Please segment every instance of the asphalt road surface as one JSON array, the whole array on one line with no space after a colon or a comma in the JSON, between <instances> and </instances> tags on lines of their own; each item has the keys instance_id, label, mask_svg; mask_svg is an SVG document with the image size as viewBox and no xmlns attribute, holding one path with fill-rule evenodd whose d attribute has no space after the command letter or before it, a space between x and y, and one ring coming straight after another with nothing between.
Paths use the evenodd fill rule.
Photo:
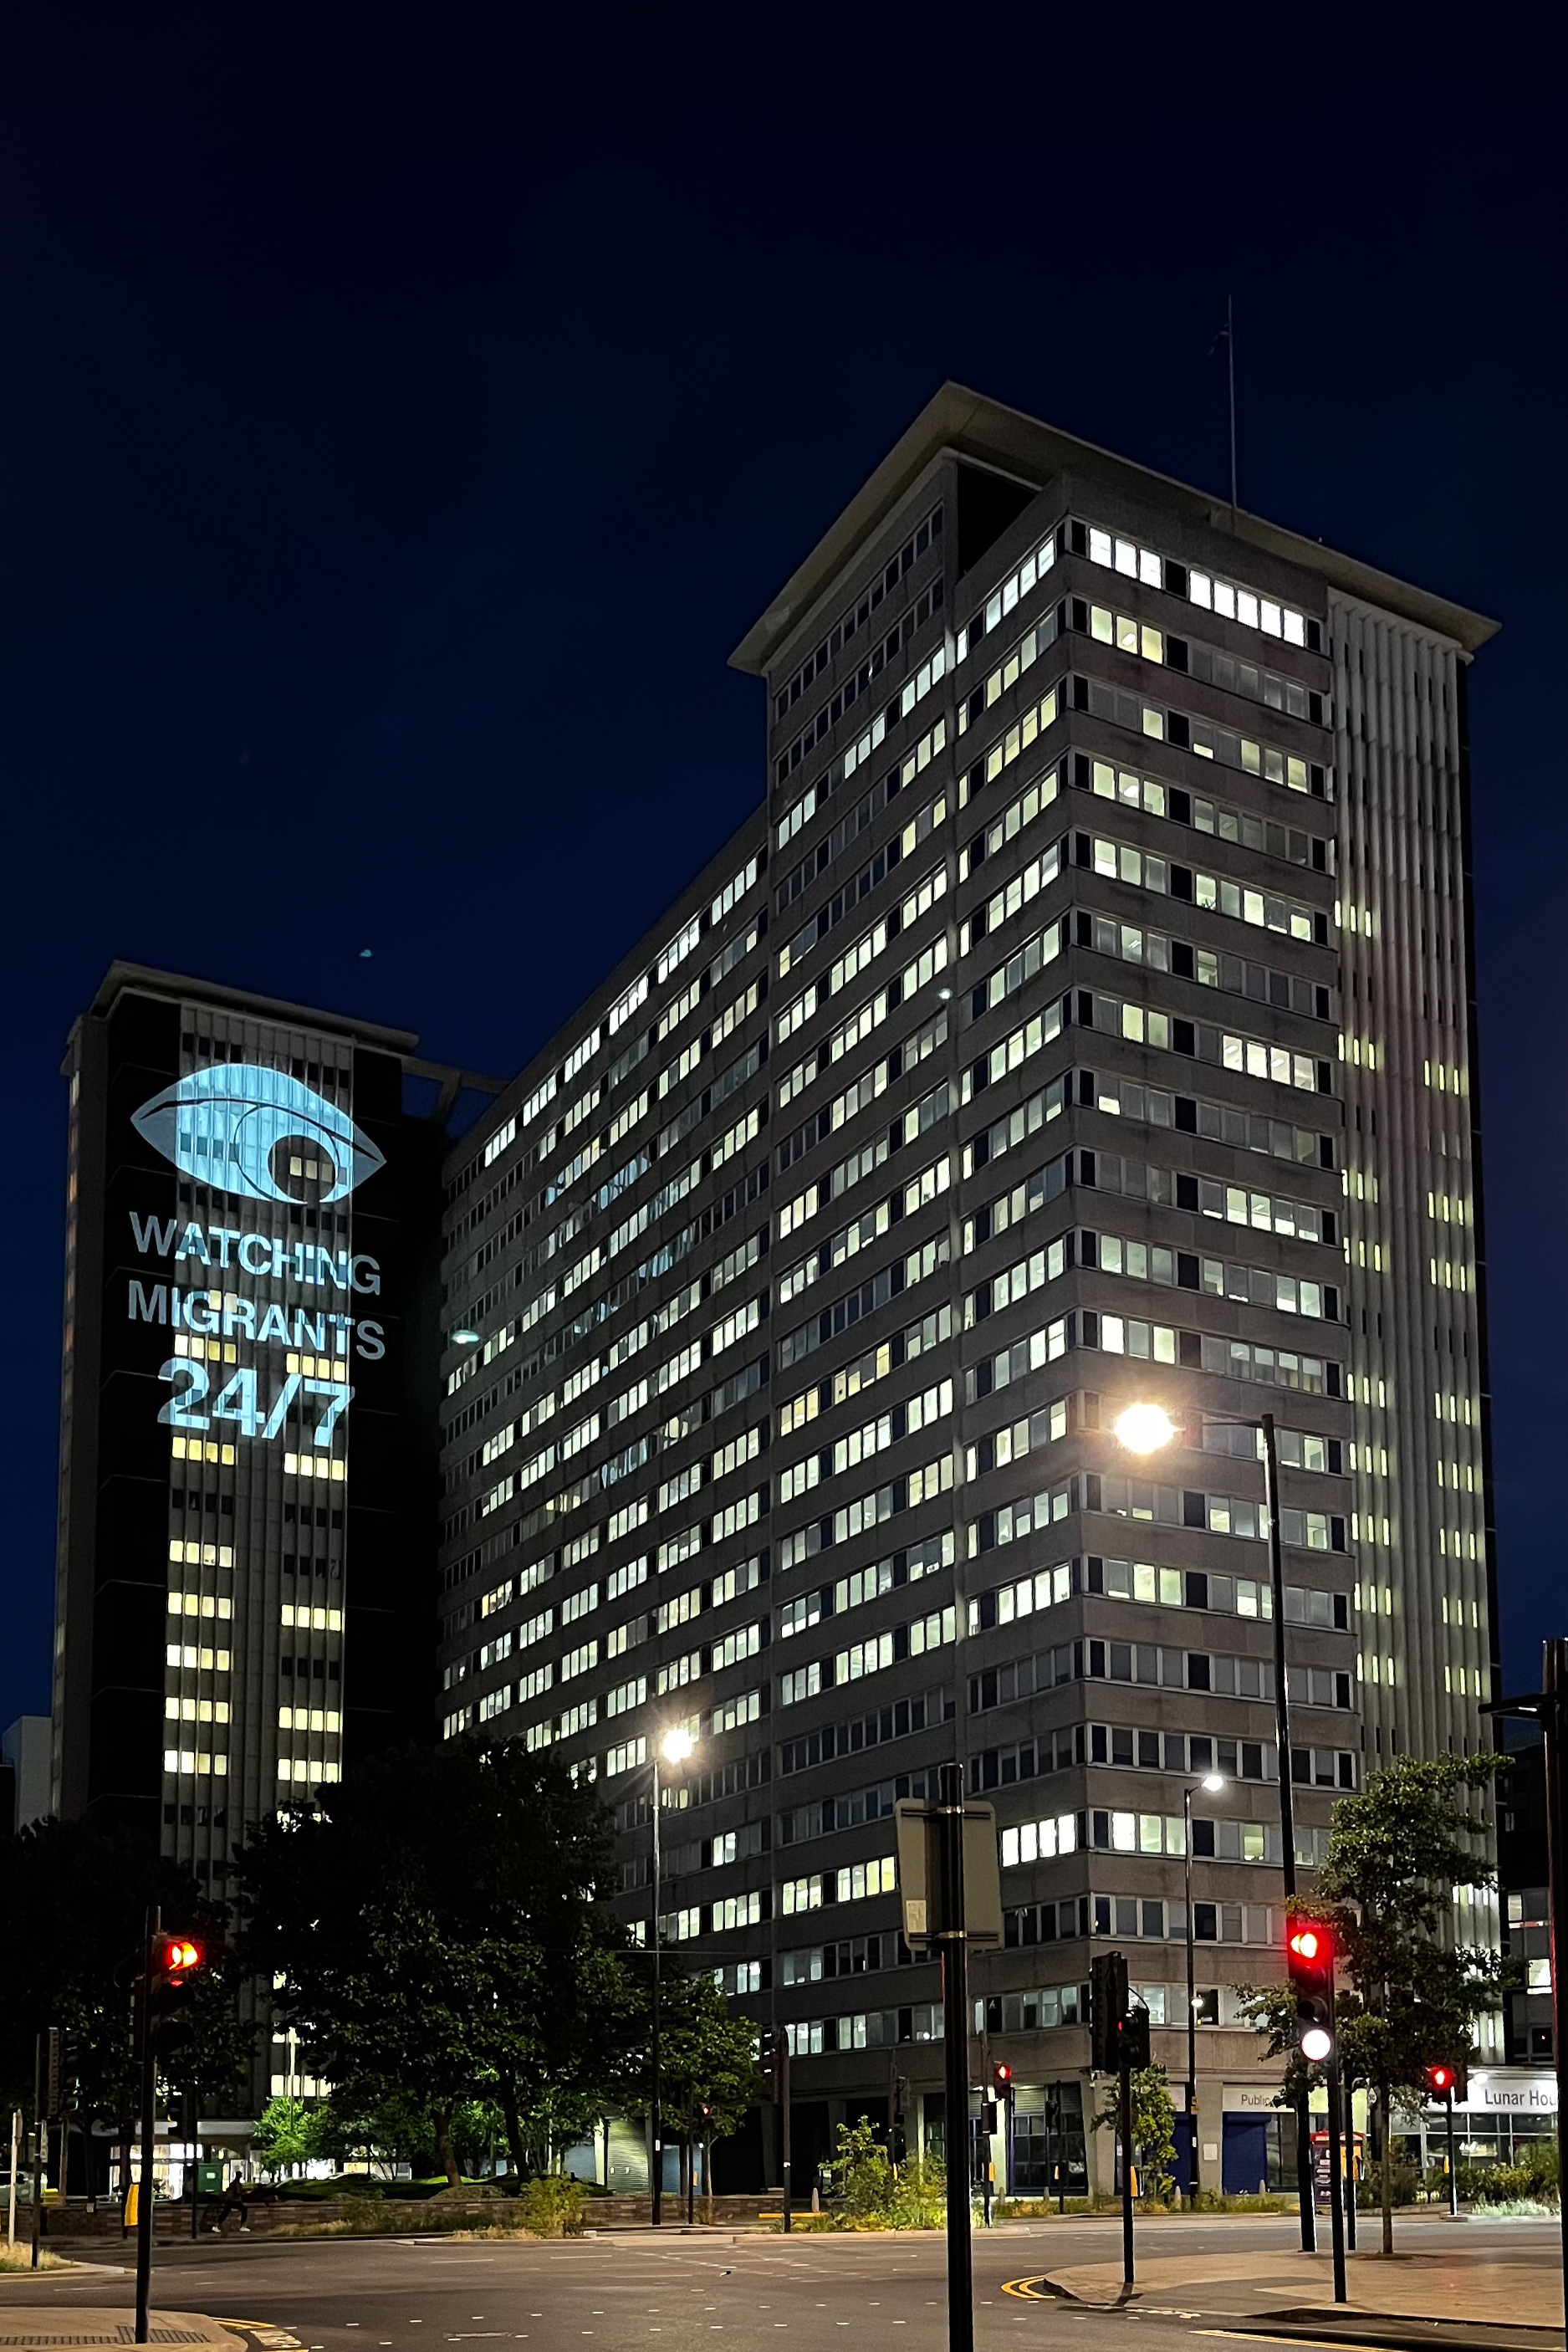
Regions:
<instances>
[{"instance_id":1,"label":"asphalt road surface","mask_svg":"<svg viewBox=\"0 0 1568 2352\"><path fill-rule=\"evenodd\" d=\"M945 2244L939 2234L895 2238L664 2236L643 2232L580 2242L302 2241L280 2244L236 2239L156 2250L153 2306L203 2311L237 2324L289 2329L307 2352L444 2352L454 2345L497 2352L528 2344L533 2352L827 2352L848 2337L857 2352L873 2337L882 2352L946 2352ZM1113 2220L1009 2227L975 2238L975 2329L977 2352L1071 2343L1085 2352L1132 2352L1128 2334L1207 2352L1220 2328L1236 2344L1238 2323L1186 2306L1094 2313L1061 2302L1028 2302L1004 2291L1004 2284L1075 2263L1117 2260L1120 2225ZM1140 2244L1150 2256L1230 2249L1285 2252L1297 2243L1294 2221L1154 2221L1140 2228ZM1400 2222L1401 2252L1506 2246L1509 2260L1556 2261L1560 2242L1553 2223L1492 2225L1426 2221ZM0 2329L6 2305L132 2304L131 2269L97 2259L81 2271L0 2277Z\"/></svg>"}]
</instances>

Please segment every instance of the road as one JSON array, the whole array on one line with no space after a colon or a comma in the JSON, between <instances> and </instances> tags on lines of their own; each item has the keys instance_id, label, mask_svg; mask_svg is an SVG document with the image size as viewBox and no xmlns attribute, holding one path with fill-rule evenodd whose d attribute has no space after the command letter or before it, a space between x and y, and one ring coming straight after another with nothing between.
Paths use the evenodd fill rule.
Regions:
<instances>
[{"instance_id":1,"label":"road","mask_svg":"<svg viewBox=\"0 0 1568 2352\"><path fill-rule=\"evenodd\" d=\"M845 2333L912 2352L943 2352L946 2343L944 2246L940 2235L892 2238L625 2235L580 2242L241 2241L158 2249L153 2305L291 2331L307 2352L433 2352L465 2343L481 2352L528 2344L534 2352L827 2352ZM1030 2303L1004 2293L1002 2283L1120 2254L1115 2219L1004 2228L975 2240L977 2352L1072 2340L1084 2352L1128 2352L1127 2333L1187 2352L1209 2352L1192 2339L1215 2334L1224 2318L1190 2306L1095 2313L1060 2302ZM1400 2252L1505 2252L1509 2262L1554 2263L1560 2244L1555 2224L1448 2222L1425 2219L1400 2222ZM1218 2247L1285 2252L1297 2243L1293 2221L1151 2221L1139 2230L1147 2254L1204 2254ZM7 2305L131 2305L131 2271L96 2260L89 2269L0 2279L0 2331Z\"/></svg>"}]
</instances>

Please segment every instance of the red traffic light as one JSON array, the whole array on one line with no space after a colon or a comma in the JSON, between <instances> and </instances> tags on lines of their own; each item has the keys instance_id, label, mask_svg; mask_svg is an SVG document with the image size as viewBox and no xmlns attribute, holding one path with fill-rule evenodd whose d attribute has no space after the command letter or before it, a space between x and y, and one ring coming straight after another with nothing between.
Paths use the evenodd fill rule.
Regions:
<instances>
[{"instance_id":1,"label":"red traffic light","mask_svg":"<svg viewBox=\"0 0 1568 2352\"><path fill-rule=\"evenodd\" d=\"M1319 1922L1299 1921L1291 1925L1287 1933L1285 1953L1290 1978L1299 1990L1306 1988L1322 1990L1332 1985L1335 1960L1334 1940L1331 1929Z\"/></svg>"},{"instance_id":2,"label":"red traffic light","mask_svg":"<svg viewBox=\"0 0 1568 2352\"><path fill-rule=\"evenodd\" d=\"M1427 2078L1430 2089L1439 2095L1445 2095L1453 2087L1455 2077L1453 2067L1439 2063L1427 2068Z\"/></svg>"},{"instance_id":3,"label":"red traffic light","mask_svg":"<svg viewBox=\"0 0 1568 2352\"><path fill-rule=\"evenodd\" d=\"M190 1937L180 1935L165 1935L159 1939L152 1951L154 1973L168 1983L189 1979L204 1963L206 1956L204 1945Z\"/></svg>"},{"instance_id":4,"label":"red traffic light","mask_svg":"<svg viewBox=\"0 0 1568 2352\"><path fill-rule=\"evenodd\" d=\"M997 2084L1004 2087L1010 2084L1013 2071L1010 2065L998 2061L994 2066L994 2074Z\"/></svg>"}]
</instances>

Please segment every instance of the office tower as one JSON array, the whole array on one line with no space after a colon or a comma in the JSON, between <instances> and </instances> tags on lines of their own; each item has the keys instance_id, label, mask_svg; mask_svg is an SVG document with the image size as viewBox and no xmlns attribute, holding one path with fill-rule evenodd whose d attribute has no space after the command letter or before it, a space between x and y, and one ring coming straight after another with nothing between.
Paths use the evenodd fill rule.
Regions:
<instances>
[{"instance_id":1,"label":"office tower","mask_svg":"<svg viewBox=\"0 0 1568 2352\"><path fill-rule=\"evenodd\" d=\"M666 1774L663 1931L792 2038L800 2159L857 2108L943 2145L938 1975L897 1937L890 1808L956 1755L999 1811L1007 1939L975 1966L976 2082L999 2056L1014 2065L1013 2184L1038 2189L1059 2159L1082 2179L1091 1955L1121 1947L1174 2083L1185 2077L1186 1811L1190 1809L1205 2179L1250 2187L1281 2162L1270 2093L1234 1988L1278 1974L1283 1916L1261 1413L1278 1423L1298 1860L1318 1859L1332 1801L1391 1754L1473 1747L1494 1643L1466 808L1465 674L1490 623L1258 519L950 385L924 411L733 656L768 695L766 802L450 1157L447 1218L442 1727L553 1744L618 1810L627 1919L647 1921L649 1758L672 1723L696 1735L690 1764ZM1114 1433L1129 1404L1163 1407L1175 1441L1140 1458Z\"/></svg>"},{"instance_id":2,"label":"office tower","mask_svg":"<svg viewBox=\"0 0 1568 2352\"><path fill-rule=\"evenodd\" d=\"M413 1035L118 962L71 1034L61 1484L54 1696L53 1809L131 1824L224 1895L232 1846L257 1817L340 1775L345 1759L425 1731L433 1679L428 1644L410 1637L430 1611L438 1505L434 1391L441 1158L458 1075L418 1062Z\"/></svg>"}]
</instances>

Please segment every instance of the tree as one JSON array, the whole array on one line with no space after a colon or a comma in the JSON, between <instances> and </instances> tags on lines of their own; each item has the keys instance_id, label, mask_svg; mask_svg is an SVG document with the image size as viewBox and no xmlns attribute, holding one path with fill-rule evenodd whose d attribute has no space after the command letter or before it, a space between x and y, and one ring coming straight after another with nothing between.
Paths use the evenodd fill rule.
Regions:
<instances>
[{"instance_id":1,"label":"tree","mask_svg":"<svg viewBox=\"0 0 1568 2352\"><path fill-rule=\"evenodd\" d=\"M527 2168L521 2117L549 2090L598 2095L620 2061L633 2006L620 1955L621 1932L600 1897L612 1874L612 1826L601 1802L554 1758L465 1741L388 1752L254 1829L237 1864L246 1919L241 1947L247 1966L274 1981L274 2006L283 2021L297 2027L342 2113L361 2117L397 2097L429 2116L439 2165L455 2187L461 2176L454 2117L468 2101L491 2097L500 2113L516 2171Z\"/></svg>"},{"instance_id":2,"label":"tree","mask_svg":"<svg viewBox=\"0 0 1568 2352\"><path fill-rule=\"evenodd\" d=\"M301 2165L313 2151L311 2144L313 2116L298 2099L277 2095L268 2101L256 2123L251 2143L251 2153L265 2172L273 2176Z\"/></svg>"},{"instance_id":3,"label":"tree","mask_svg":"<svg viewBox=\"0 0 1568 2352\"><path fill-rule=\"evenodd\" d=\"M1399 1758L1370 1777L1364 1790L1339 1800L1333 1810L1327 1852L1313 1897L1299 1906L1299 1915L1323 1921L1333 1935L1349 1988L1337 1995L1339 2052L1346 2078L1375 2092L1382 2137L1382 2251L1394 2252L1390 2129L1396 2103L1418 2103L1429 2065L1469 2060L1474 2021L1499 2001L1503 1965L1500 1954L1452 1942L1454 1892L1491 1886L1496 1875L1479 1848L1483 1824L1468 1811L1466 1799L1489 1785L1501 1759L1491 1754L1463 1758ZM1290 2053L1285 2093L1293 2095L1303 2078L1319 2079L1322 2069L1307 2069L1295 2048L1295 2003L1288 1985L1251 1990L1247 2005L1273 2053Z\"/></svg>"},{"instance_id":4,"label":"tree","mask_svg":"<svg viewBox=\"0 0 1568 2352\"><path fill-rule=\"evenodd\" d=\"M1165 2066L1156 2063L1133 2073L1131 2080L1133 2140L1142 2169L1142 2194L1153 2202L1168 2202L1175 2184L1175 2135L1174 2112ZM1092 2118L1092 2129L1120 2129L1120 2080L1114 2074L1106 2080L1102 2108Z\"/></svg>"},{"instance_id":5,"label":"tree","mask_svg":"<svg viewBox=\"0 0 1568 2352\"><path fill-rule=\"evenodd\" d=\"M131 2042L131 1987L142 1961L147 1906L158 1903L166 1926L189 1932L205 1943L212 1957L192 1990L193 2039L159 2069L168 2086L220 2101L239 2095L247 2074L253 2035L239 2013L240 1972L224 1949L227 1911L207 1900L185 1866L162 1857L128 1829L51 1819L32 1824L12 1840L0 1841L0 1915L9 1925L0 1948L0 2094L5 2105L32 2109L36 2036L55 2025L68 2037L77 2112L83 2118L118 2122L126 2142L141 2099Z\"/></svg>"},{"instance_id":6,"label":"tree","mask_svg":"<svg viewBox=\"0 0 1568 2352\"><path fill-rule=\"evenodd\" d=\"M734 2015L711 1973L674 1974L666 1953L661 2000L661 2105L666 2126L678 2126L688 2154L698 2140L706 2147L737 2130L763 2087L756 2058L756 2027ZM621 2087L623 2100L633 2113L645 2114L652 2095L650 1986L643 1984L634 2053Z\"/></svg>"}]
</instances>

